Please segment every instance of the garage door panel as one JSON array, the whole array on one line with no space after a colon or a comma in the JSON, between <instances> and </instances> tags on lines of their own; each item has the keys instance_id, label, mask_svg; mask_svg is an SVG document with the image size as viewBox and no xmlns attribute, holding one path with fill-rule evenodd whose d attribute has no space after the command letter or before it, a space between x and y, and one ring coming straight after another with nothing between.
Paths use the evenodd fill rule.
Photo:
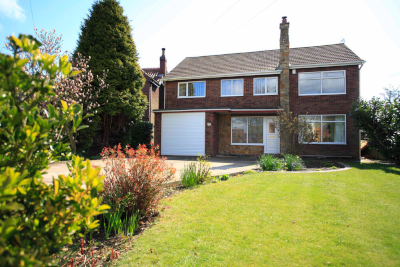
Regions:
<instances>
[{"instance_id":1,"label":"garage door panel","mask_svg":"<svg viewBox=\"0 0 400 267\"><path fill-rule=\"evenodd\" d=\"M161 153L163 155L185 155L196 156L200 154L204 155L205 151L205 112L201 113L190 113L162 114L162 128Z\"/></svg>"}]
</instances>

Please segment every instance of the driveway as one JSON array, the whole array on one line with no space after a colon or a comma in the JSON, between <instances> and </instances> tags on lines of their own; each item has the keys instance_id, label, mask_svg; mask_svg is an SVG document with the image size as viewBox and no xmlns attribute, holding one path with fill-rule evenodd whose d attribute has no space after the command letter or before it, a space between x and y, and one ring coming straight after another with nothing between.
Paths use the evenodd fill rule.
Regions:
<instances>
[{"instance_id":1,"label":"driveway","mask_svg":"<svg viewBox=\"0 0 400 267\"><path fill-rule=\"evenodd\" d=\"M248 170L257 169L256 161L256 157L252 156L216 156L209 159L211 166L211 172L212 176L224 174L237 174ZM196 161L196 157L170 156L167 160L168 163L172 164L177 171L173 180L173 182L180 181L180 175L184 168L186 162L191 162ZM68 169L65 162L58 162L50 164L47 174L43 175L45 183L52 183L52 176L57 176L61 174L68 175ZM104 166L105 164L100 160L92 160L92 165L97 166Z\"/></svg>"}]
</instances>

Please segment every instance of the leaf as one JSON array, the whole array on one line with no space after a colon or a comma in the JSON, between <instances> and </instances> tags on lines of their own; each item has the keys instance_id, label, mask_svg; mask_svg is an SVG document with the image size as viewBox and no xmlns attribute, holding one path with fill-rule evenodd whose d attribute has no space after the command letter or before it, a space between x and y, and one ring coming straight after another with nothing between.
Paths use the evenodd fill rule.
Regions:
<instances>
[{"instance_id":1,"label":"leaf","mask_svg":"<svg viewBox=\"0 0 400 267\"><path fill-rule=\"evenodd\" d=\"M55 179L53 179L54 191L54 192L57 196L59 189L59 180Z\"/></svg>"},{"instance_id":2,"label":"leaf","mask_svg":"<svg viewBox=\"0 0 400 267\"><path fill-rule=\"evenodd\" d=\"M64 111L67 111L68 110L68 106L66 102L62 100L61 99L61 103Z\"/></svg>"}]
</instances>

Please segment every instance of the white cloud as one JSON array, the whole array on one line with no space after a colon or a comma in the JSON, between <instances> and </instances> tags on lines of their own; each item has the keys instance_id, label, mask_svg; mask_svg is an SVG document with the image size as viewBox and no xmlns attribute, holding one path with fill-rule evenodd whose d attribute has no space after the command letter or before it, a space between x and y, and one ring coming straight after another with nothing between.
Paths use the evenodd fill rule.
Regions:
<instances>
[{"instance_id":1,"label":"white cloud","mask_svg":"<svg viewBox=\"0 0 400 267\"><path fill-rule=\"evenodd\" d=\"M17 0L0 0L0 13L6 16L7 17L21 21L25 21L26 17L24 13L24 10L18 5Z\"/></svg>"}]
</instances>

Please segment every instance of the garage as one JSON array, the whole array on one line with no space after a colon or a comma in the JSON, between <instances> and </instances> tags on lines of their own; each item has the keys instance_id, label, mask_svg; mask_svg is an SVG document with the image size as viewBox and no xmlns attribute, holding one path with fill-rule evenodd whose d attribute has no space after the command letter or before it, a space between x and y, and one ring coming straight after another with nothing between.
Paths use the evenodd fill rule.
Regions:
<instances>
[{"instance_id":1,"label":"garage","mask_svg":"<svg viewBox=\"0 0 400 267\"><path fill-rule=\"evenodd\" d=\"M205 112L191 112L189 113L162 113L161 136L161 154L163 155L190 156L205 155Z\"/></svg>"}]
</instances>

